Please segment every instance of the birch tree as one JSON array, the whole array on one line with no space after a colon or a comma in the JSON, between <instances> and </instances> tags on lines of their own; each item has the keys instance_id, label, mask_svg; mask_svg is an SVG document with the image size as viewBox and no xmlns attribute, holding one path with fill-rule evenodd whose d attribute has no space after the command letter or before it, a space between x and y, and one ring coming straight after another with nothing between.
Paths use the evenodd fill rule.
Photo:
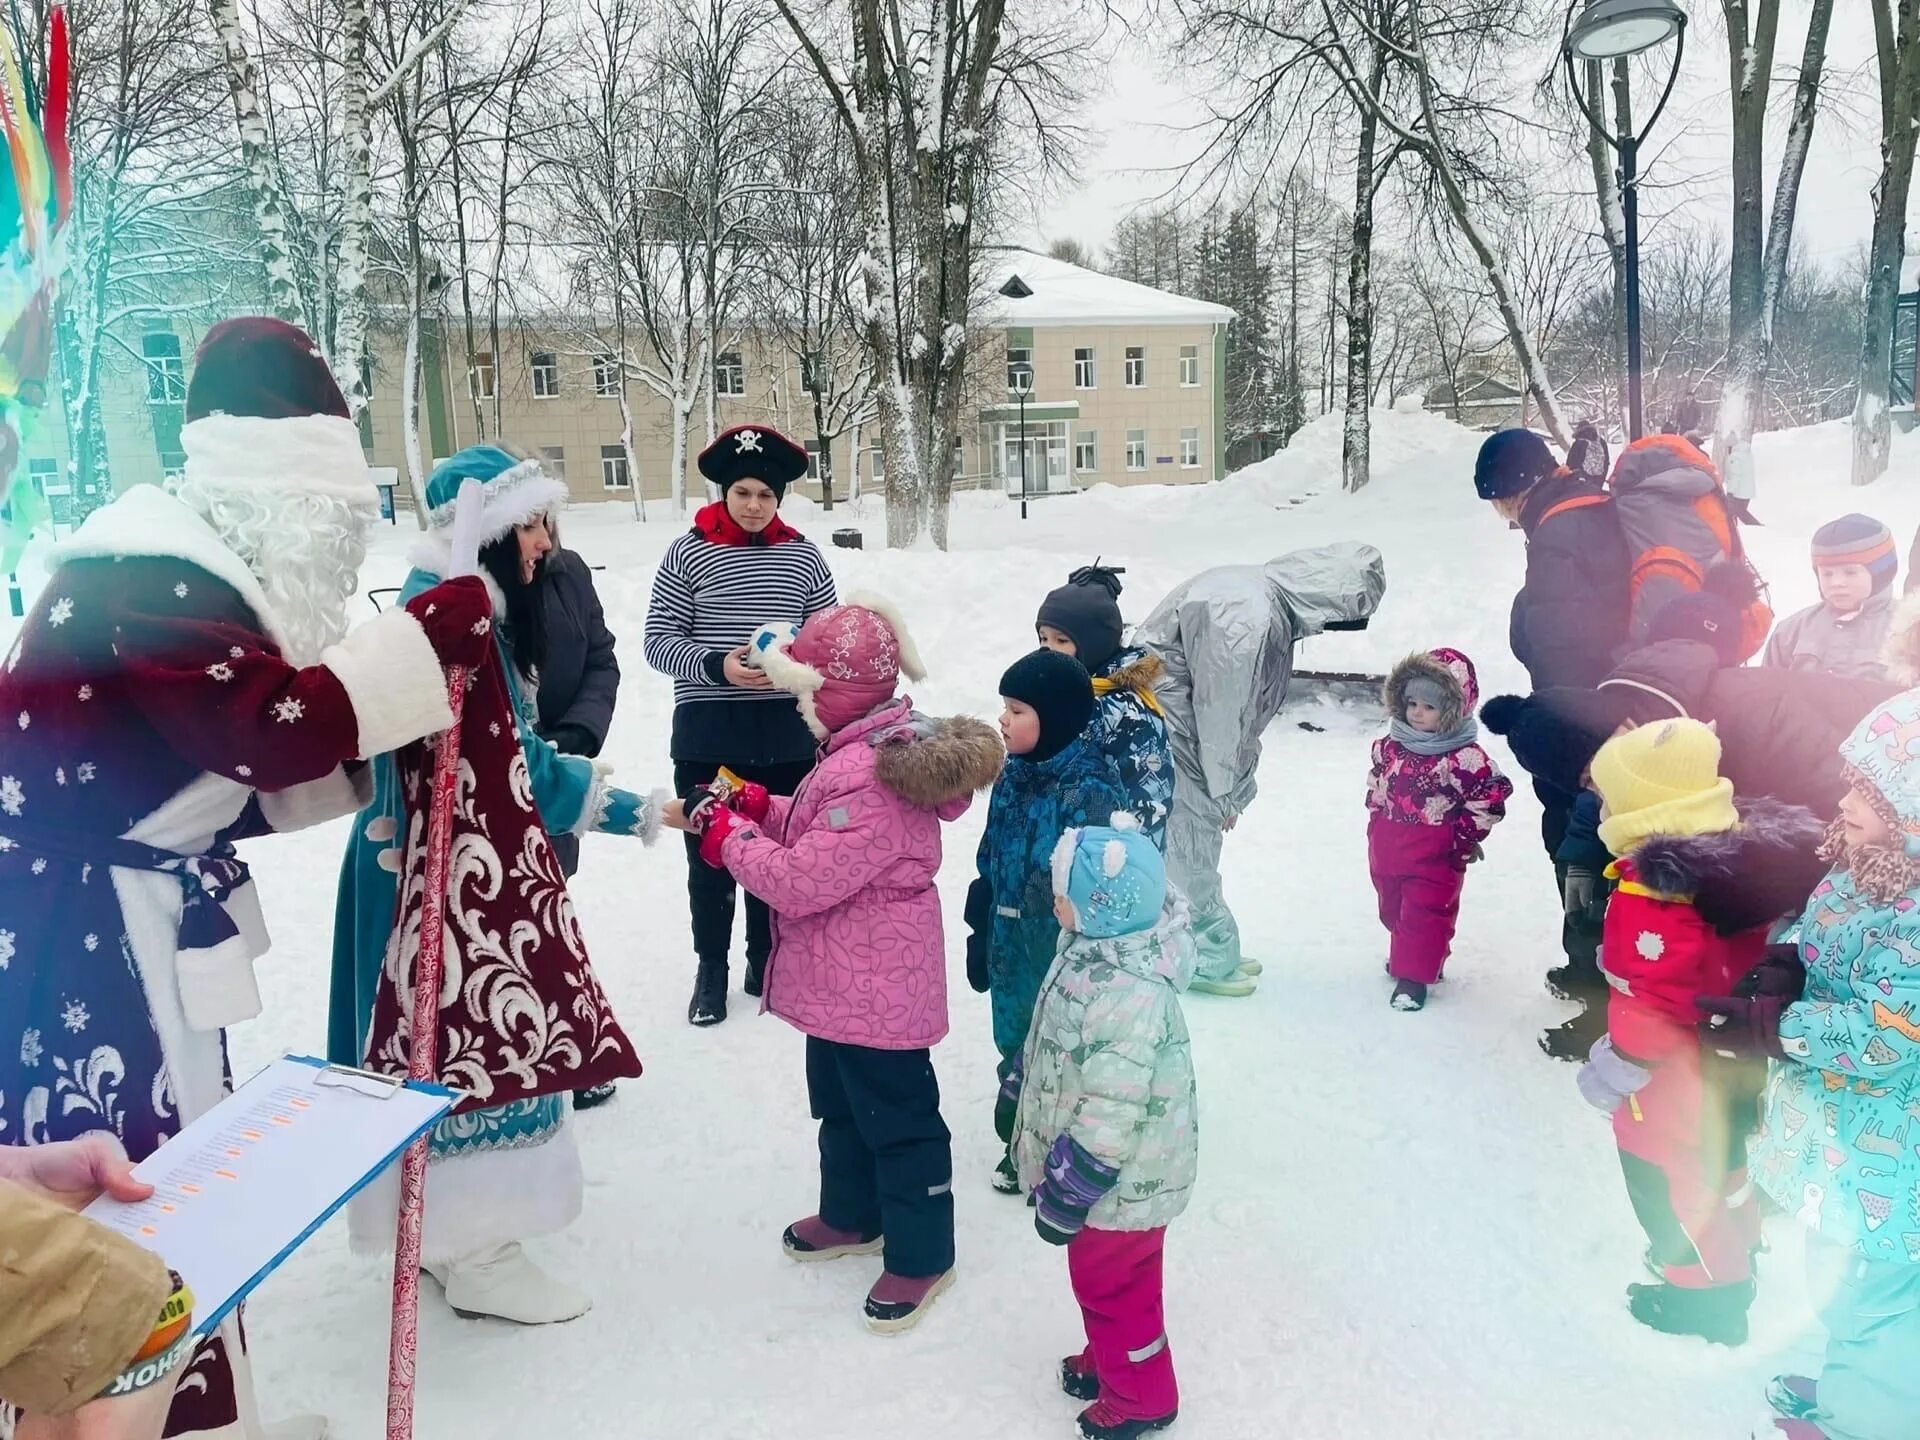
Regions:
<instances>
[{"instance_id":1,"label":"birch tree","mask_svg":"<svg viewBox=\"0 0 1920 1440\"><path fill-rule=\"evenodd\" d=\"M1872 0L1881 111L1880 169L1873 191L1874 216L1863 302L1860 350L1853 417L1852 481L1856 486L1871 483L1886 471L1891 441L1891 423L1888 411L1894 325L1904 249L1905 220L1920 129L1920 0Z\"/></svg>"},{"instance_id":2,"label":"birch tree","mask_svg":"<svg viewBox=\"0 0 1920 1440\"><path fill-rule=\"evenodd\" d=\"M1779 0L1721 0L1728 36L1731 89L1733 209L1729 302L1729 353L1715 429L1714 456L1730 493L1749 498L1756 492L1752 440L1765 383L1776 314L1790 256L1798 189L1813 131L1833 0L1812 0L1793 109L1769 216L1763 179L1765 123L1779 15Z\"/></svg>"},{"instance_id":3,"label":"birch tree","mask_svg":"<svg viewBox=\"0 0 1920 1440\"><path fill-rule=\"evenodd\" d=\"M271 144L257 76L241 26L238 0L208 0L211 19L220 49L237 128L239 148L257 231L268 304L278 316L304 328L309 324L300 293L288 231L289 207Z\"/></svg>"},{"instance_id":4,"label":"birch tree","mask_svg":"<svg viewBox=\"0 0 1920 1440\"><path fill-rule=\"evenodd\" d=\"M1022 33L1008 18L1005 0L852 0L849 33L842 33L824 8L808 9L803 0L774 1L831 103L851 152L866 243L860 266L860 323L874 374L886 467L888 542L893 547L945 546L955 435L968 376L969 328L977 300L974 265L977 234L997 182L1021 155L1010 128L1018 116L1037 167L1057 160L1060 135L1052 120L1073 95L1069 68L1085 59L1059 32Z\"/></svg>"}]
</instances>

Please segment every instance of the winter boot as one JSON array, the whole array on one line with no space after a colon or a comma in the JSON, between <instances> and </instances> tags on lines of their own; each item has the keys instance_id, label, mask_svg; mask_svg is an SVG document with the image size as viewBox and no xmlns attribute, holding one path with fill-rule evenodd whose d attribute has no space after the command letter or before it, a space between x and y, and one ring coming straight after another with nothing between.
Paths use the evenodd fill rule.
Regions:
<instances>
[{"instance_id":1,"label":"winter boot","mask_svg":"<svg viewBox=\"0 0 1920 1440\"><path fill-rule=\"evenodd\" d=\"M743 991L747 996L758 999L763 995L766 956L756 957L750 955L747 959L743 983Z\"/></svg>"},{"instance_id":2,"label":"winter boot","mask_svg":"<svg viewBox=\"0 0 1920 1440\"><path fill-rule=\"evenodd\" d=\"M1754 1297L1753 1281L1703 1288L1683 1288L1665 1284L1632 1284L1627 1287L1629 1309L1637 1321L1663 1333L1698 1336L1710 1342L1727 1346L1743 1345L1748 1337L1748 1312Z\"/></svg>"},{"instance_id":3,"label":"winter boot","mask_svg":"<svg viewBox=\"0 0 1920 1440\"><path fill-rule=\"evenodd\" d=\"M1188 985L1189 991L1226 997L1244 997L1253 994L1257 984L1253 976L1243 971L1237 971L1227 978L1218 980L1196 976Z\"/></svg>"},{"instance_id":4,"label":"winter boot","mask_svg":"<svg viewBox=\"0 0 1920 1440\"><path fill-rule=\"evenodd\" d=\"M798 1262L826 1261L852 1255L867 1255L877 1253L883 1248L884 1240L880 1234L866 1236L859 1232L839 1230L827 1224L815 1214L785 1228L782 1239L783 1250L789 1258Z\"/></svg>"},{"instance_id":5,"label":"winter boot","mask_svg":"<svg viewBox=\"0 0 1920 1440\"><path fill-rule=\"evenodd\" d=\"M1177 1410L1152 1419L1131 1419L1121 1416L1103 1401L1097 1401L1078 1416L1079 1431L1084 1440L1134 1440L1166 1430L1177 1419Z\"/></svg>"},{"instance_id":6,"label":"winter boot","mask_svg":"<svg viewBox=\"0 0 1920 1440\"><path fill-rule=\"evenodd\" d=\"M1264 964L1260 960L1249 957L1242 957L1236 970L1238 975L1250 977L1257 977L1264 973Z\"/></svg>"},{"instance_id":7,"label":"winter boot","mask_svg":"<svg viewBox=\"0 0 1920 1440\"><path fill-rule=\"evenodd\" d=\"M1063 1359L1060 1363L1060 1384L1063 1392L1074 1399L1085 1401L1093 1401L1099 1398L1100 1387L1099 1380L1090 1356L1086 1351Z\"/></svg>"},{"instance_id":8,"label":"winter boot","mask_svg":"<svg viewBox=\"0 0 1920 1440\"><path fill-rule=\"evenodd\" d=\"M1392 1008L1399 1011L1418 1011L1423 1009L1426 1003L1428 994L1428 986L1422 982L1406 979L1402 979L1396 982L1390 1001Z\"/></svg>"},{"instance_id":9,"label":"winter boot","mask_svg":"<svg viewBox=\"0 0 1920 1440\"><path fill-rule=\"evenodd\" d=\"M1017 1195L1021 1192L1020 1181L1010 1151L1006 1151L1003 1155L993 1171L990 1182L994 1190L1002 1194Z\"/></svg>"},{"instance_id":10,"label":"winter boot","mask_svg":"<svg viewBox=\"0 0 1920 1440\"><path fill-rule=\"evenodd\" d=\"M583 1292L545 1273L526 1256L519 1242L510 1242L465 1256L447 1265L425 1267L444 1288L449 1306L465 1318L499 1318L527 1325L558 1323L577 1318L592 1308L592 1300Z\"/></svg>"},{"instance_id":11,"label":"winter boot","mask_svg":"<svg viewBox=\"0 0 1920 1440\"><path fill-rule=\"evenodd\" d=\"M955 1273L951 1268L937 1275L921 1277L901 1277L885 1271L869 1292L864 1306L867 1328L874 1333L889 1336L903 1333L916 1325L938 1296L952 1285Z\"/></svg>"},{"instance_id":12,"label":"winter boot","mask_svg":"<svg viewBox=\"0 0 1920 1440\"><path fill-rule=\"evenodd\" d=\"M1604 979L1594 966L1581 963L1566 962L1548 969L1545 977L1546 989L1557 1000L1573 1002L1604 1000L1608 988Z\"/></svg>"},{"instance_id":13,"label":"winter boot","mask_svg":"<svg viewBox=\"0 0 1920 1440\"><path fill-rule=\"evenodd\" d=\"M1790 1420L1809 1420L1817 1413L1817 1382L1811 1377L1788 1374L1774 1377L1768 1384L1766 1392L1767 1402L1777 1415Z\"/></svg>"},{"instance_id":14,"label":"winter boot","mask_svg":"<svg viewBox=\"0 0 1920 1440\"><path fill-rule=\"evenodd\" d=\"M688 1009L688 1022L698 1028L722 1023L727 1017L727 995L728 965L725 957L711 958L702 956L699 961L694 990Z\"/></svg>"},{"instance_id":15,"label":"winter boot","mask_svg":"<svg viewBox=\"0 0 1920 1440\"><path fill-rule=\"evenodd\" d=\"M576 1112L584 1111L599 1107L614 1098L617 1088L614 1082L609 1081L589 1088L575 1091L573 1107Z\"/></svg>"},{"instance_id":16,"label":"winter boot","mask_svg":"<svg viewBox=\"0 0 1920 1440\"><path fill-rule=\"evenodd\" d=\"M1594 1044L1607 1032L1606 1010L1603 1002L1596 1001L1574 1016L1542 1033L1538 1042L1544 1053L1553 1058L1574 1063L1585 1063Z\"/></svg>"}]
</instances>

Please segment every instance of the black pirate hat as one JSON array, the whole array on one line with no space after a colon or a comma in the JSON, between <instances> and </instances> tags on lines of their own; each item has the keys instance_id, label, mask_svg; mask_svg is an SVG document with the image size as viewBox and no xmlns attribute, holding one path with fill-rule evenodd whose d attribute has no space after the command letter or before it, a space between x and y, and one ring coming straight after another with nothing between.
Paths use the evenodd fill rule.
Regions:
<instances>
[{"instance_id":1,"label":"black pirate hat","mask_svg":"<svg viewBox=\"0 0 1920 1440\"><path fill-rule=\"evenodd\" d=\"M719 434L698 456L698 468L704 477L724 490L742 478L759 479L781 497L788 485L808 472L809 459L805 449L770 426L749 424L732 427Z\"/></svg>"}]
</instances>

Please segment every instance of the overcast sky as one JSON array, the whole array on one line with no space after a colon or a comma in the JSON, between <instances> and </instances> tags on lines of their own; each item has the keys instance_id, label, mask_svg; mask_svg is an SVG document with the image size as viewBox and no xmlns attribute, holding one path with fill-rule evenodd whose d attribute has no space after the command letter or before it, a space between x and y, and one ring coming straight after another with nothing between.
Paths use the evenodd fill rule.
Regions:
<instances>
[{"instance_id":1,"label":"overcast sky","mask_svg":"<svg viewBox=\"0 0 1920 1440\"><path fill-rule=\"evenodd\" d=\"M1194 156L1205 137L1179 131L1200 115L1176 76L1182 73L1145 38L1119 42L1103 89L1091 98L1083 118L1090 136L1081 183L1035 208L1024 238L1030 244L1068 235L1096 248L1104 245L1115 223L1132 209L1152 202L1175 181L1170 171ZM1835 7L1820 112L1799 199L1796 236L1808 258L1836 262L1863 248L1871 226L1871 188L1878 166L1878 100L1869 7L1844 1ZM1648 141L1642 209L1649 235L1671 220L1727 227L1730 207L1727 42L1718 4L1694 2L1687 7L1694 14L1675 98ZM1776 86L1769 121L1768 185L1771 191L1805 33L1805 0L1786 0L1775 59ZM1514 73L1508 99L1524 109L1550 57L1546 51L1526 73ZM1578 182L1580 171L1570 168L1550 185L1564 189ZM1654 97L1650 79L1636 96L1643 113ZM1342 197L1350 181L1337 176L1331 188ZM1584 155L1567 158L1584 166Z\"/></svg>"}]
</instances>

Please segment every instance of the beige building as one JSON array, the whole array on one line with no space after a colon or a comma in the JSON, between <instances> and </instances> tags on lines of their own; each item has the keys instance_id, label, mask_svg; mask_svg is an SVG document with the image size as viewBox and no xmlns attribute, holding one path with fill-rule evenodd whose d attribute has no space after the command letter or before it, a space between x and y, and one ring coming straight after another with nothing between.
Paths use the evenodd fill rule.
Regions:
<instances>
[{"instance_id":1,"label":"beige building","mask_svg":"<svg viewBox=\"0 0 1920 1440\"><path fill-rule=\"evenodd\" d=\"M981 307L969 417L956 443L958 486L1020 490L1023 448L1030 495L1058 494L1098 483L1190 483L1223 475L1222 332L1232 312L1021 250L993 250L982 263L990 301ZM621 444L620 378L588 326L534 322L503 332L499 353L474 354L471 385L460 326L448 322L423 337L419 441L427 465L481 438L504 437L541 455L580 500L631 499L661 501L671 494L672 423L668 403L637 377L626 378L635 464L630 468ZM107 445L116 485L158 481L177 469L186 372L200 333L164 322L127 339L123 361L105 373ZM815 450L812 402L795 356L750 328L717 356L713 369L718 424L769 423ZM362 421L371 462L397 476L399 504L407 504L401 394L404 336L377 325L371 340L371 399ZM855 480L874 488L885 474L877 427L869 422L830 441L836 495L845 498ZM53 413L27 443L29 462L64 519L65 428ZM687 493L692 501L704 493L693 461L706 436L704 396L688 418ZM800 488L818 498L818 473Z\"/></svg>"}]
</instances>

